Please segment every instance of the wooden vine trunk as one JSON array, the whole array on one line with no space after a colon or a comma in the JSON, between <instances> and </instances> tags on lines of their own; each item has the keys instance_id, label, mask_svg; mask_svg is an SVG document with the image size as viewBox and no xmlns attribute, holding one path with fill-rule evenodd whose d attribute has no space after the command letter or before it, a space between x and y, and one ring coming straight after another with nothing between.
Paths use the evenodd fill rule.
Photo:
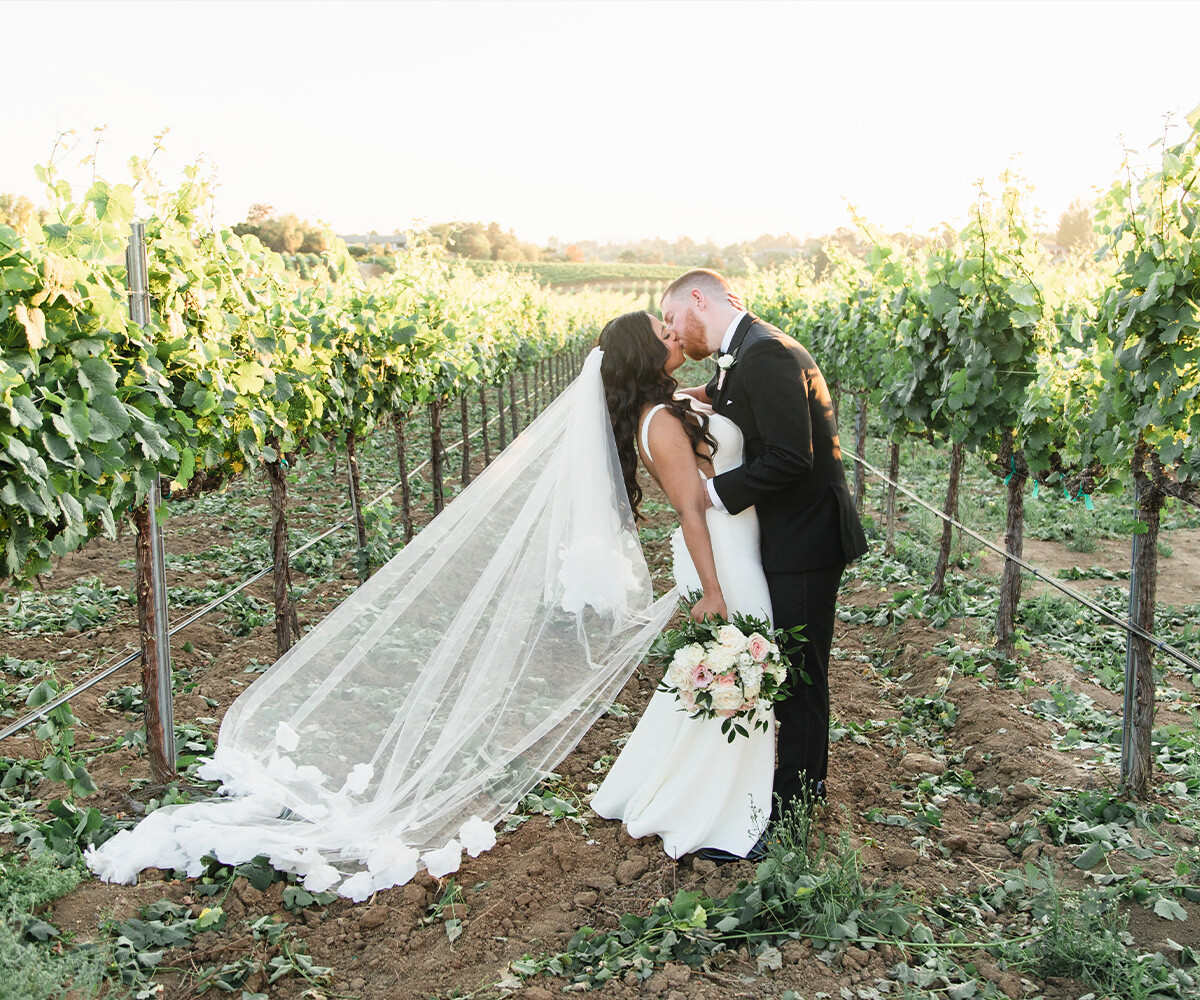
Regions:
<instances>
[{"instance_id":1,"label":"wooden vine trunk","mask_svg":"<svg viewBox=\"0 0 1200 1000\"><path fill-rule=\"evenodd\" d=\"M503 377L497 381L496 388L498 416L499 450L503 451L507 444L505 418L505 410L503 394Z\"/></svg>"},{"instance_id":2,"label":"wooden vine trunk","mask_svg":"<svg viewBox=\"0 0 1200 1000\"><path fill-rule=\"evenodd\" d=\"M522 376L524 392L525 414L526 426L531 421L532 407L532 399L530 386L529 372L527 368L522 371Z\"/></svg>"},{"instance_id":3,"label":"wooden vine trunk","mask_svg":"<svg viewBox=\"0 0 1200 1000\"><path fill-rule=\"evenodd\" d=\"M868 419L868 409L869 395L864 392L860 395L856 426L855 453L860 457L865 455L867 441ZM854 503L857 512L861 515L866 491L866 470L861 461L855 461Z\"/></svg>"},{"instance_id":4,"label":"wooden vine trunk","mask_svg":"<svg viewBox=\"0 0 1200 1000\"><path fill-rule=\"evenodd\" d=\"M347 434L346 450L348 477L350 488L352 509L357 535L357 550L356 567L360 582L364 582L372 575L367 547L367 538L364 513L362 508L359 471L356 452L356 433L352 430Z\"/></svg>"},{"instance_id":5,"label":"wooden vine trunk","mask_svg":"<svg viewBox=\"0 0 1200 1000\"><path fill-rule=\"evenodd\" d=\"M964 453L964 443L954 443L951 452L951 462L948 487L943 511L947 518L957 519L958 511L958 497ZM944 592L945 578L949 564L953 527L948 520L944 521L940 547L932 581L928 592L934 596Z\"/></svg>"},{"instance_id":6,"label":"wooden vine trunk","mask_svg":"<svg viewBox=\"0 0 1200 1000\"><path fill-rule=\"evenodd\" d=\"M471 471L470 466L471 460L469 426L468 401L465 393L460 397L461 443L461 482L464 487L471 482Z\"/></svg>"},{"instance_id":7,"label":"wooden vine trunk","mask_svg":"<svg viewBox=\"0 0 1200 1000\"><path fill-rule=\"evenodd\" d=\"M286 516L288 488L286 474L281 462L266 463L266 473L270 487L270 501L273 519L272 538L275 620L277 656L282 656L301 635L296 611L290 592L289 536Z\"/></svg>"},{"instance_id":8,"label":"wooden vine trunk","mask_svg":"<svg viewBox=\"0 0 1200 1000\"><path fill-rule=\"evenodd\" d=\"M1145 531L1134 536L1131 574L1130 623L1153 635L1157 576L1157 546L1164 493L1148 473L1146 467L1150 448L1140 439L1131 464L1136 487L1138 523L1145 526ZM1127 685L1132 677L1132 696L1125 698L1130 714L1127 758L1123 760L1122 769L1128 791L1140 798L1150 793L1153 761L1152 740L1156 694L1153 664L1153 646L1150 640L1131 633L1128 639Z\"/></svg>"},{"instance_id":9,"label":"wooden vine trunk","mask_svg":"<svg viewBox=\"0 0 1200 1000\"><path fill-rule=\"evenodd\" d=\"M1011 430L1006 432L999 455L1002 468L1010 470L1007 481L1006 530L1004 540L1005 552L1019 559L1023 557L1023 507L1024 487L1028 472L1022 449L1013 448L1014 436ZM1022 589L1021 566L1011 558L1006 558L1003 569L996 625L997 649L1008 659L1015 657L1015 620Z\"/></svg>"},{"instance_id":10,"label":"wooden vine trunk","mask_svg":"<svg viewBox=\"0 0 1200 1000\"><path fill-rule=\"evenodd\" d=\"M486 385L481 385L479 391L479 399L481 411L481 435L485 466L490 465L491 459L491 454L487 399Z\"/></svg>"},{"instance_id":11,"label":"wooden vine trunk","mask_svg":"<svg viewBox=\"0 0 1200 1000\"><path fill-rule=\"evenodd\" d=\"M399 413L393 413L393 422L397 451L397 458L401 489L401 515L405 541L411 541L414 535L413 523L411 509L411 492L407 468L406 441L403 419Z\"/></svg>"},{"instance_id":12,"label":"wooden vine trunk","mask_svg":"<svg viewBox=\"0 0 1200 1000\"><path fill-rule=\"evenodd\" d=\"M516 394L516 383L515 372L510 372L508 380L510 413L511 419L511 430L514 441L519 432L518 414L518 410Z\"/></svg>"},{"instance_id":13,"label":"wooden vine trunk","mask_svg":"<svg viewBox=\"0 0 1200 1000\"><path fill-rule=\"evenodd\" d=\"M439 399L429 403L430 434L431 440L431 474L433 493L434 515L439 514L444 508L445 503L444 490L444 454L441 419L443 404Z\"/></svg>"},{"instance_id":14,"label":"wooden vine trunk","mask_svg":"<svg viewBox=\"0 0 1200 1000\"><path fill-rule=\"evenodd\" d=\"M152 523L148 502L144 502L132 511L136 530L135 551L138 616L142 653L142 684L147 747L152 776L156 783L165 785L176 779L175 762L168 759L166 731L160 709L160 693L158 669L158 645L155 628L156 608L156 597L152 583L151 558L151 539Z\"/></svg>"},{"instance_id":15,"label":"wooden vine trunk","mask_svg":"<svg viewBox=\"0 0 1200 1000\"><path fill-rule=\"evenodd\" d=\"M900 443L892 440L889 450L889 462L888 477L890 481L887 488L885 555L890 556L895 556L895 546L894 541L895 531L897 482L900 464Z\"/></svg>"}]
</instances>

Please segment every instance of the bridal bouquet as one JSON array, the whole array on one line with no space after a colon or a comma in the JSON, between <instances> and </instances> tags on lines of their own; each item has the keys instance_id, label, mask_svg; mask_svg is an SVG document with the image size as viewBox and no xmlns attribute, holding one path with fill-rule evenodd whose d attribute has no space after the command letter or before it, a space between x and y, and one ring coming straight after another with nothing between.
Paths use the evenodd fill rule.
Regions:
<instances>
[{"instance_id":1,"label":"bridal bouquet","mask_svg":"<svg viewBox=\"0 0 1200 1000\"><path fill-rule=\"evenodd\" d=\"M749 736L749 724L766 731L770 706L790 694L784 650L791 652L803 641L802 626L791 630L773 629L765 620L735 613L729 622L711 617L697 624L688 614L679 628L665 630L652 647L651 653L669 661L659 689L673 694L692 718L723 718L721 732L733 743L737 735ZM683 605L689 608L698 595L690 595ZM801 669L801 678L808 680Z\"/></svg>"}]
</instances>

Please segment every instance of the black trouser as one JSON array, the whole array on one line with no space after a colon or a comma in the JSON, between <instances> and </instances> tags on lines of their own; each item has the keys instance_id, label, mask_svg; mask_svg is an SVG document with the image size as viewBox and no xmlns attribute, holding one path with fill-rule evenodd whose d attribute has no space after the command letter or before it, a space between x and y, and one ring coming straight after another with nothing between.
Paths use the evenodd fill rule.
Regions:
<instances>
[{"instance_id":1,"label":"black trouser","mask_svg":"<svg viewBox=\"0 0 1200 1000\"><path fill-rule=\"evenodd\" d=\"M775 772L773 792L788 809L793 799L823 797L828 765L828 734L830 709L828 667L834 629L836 600L844 565L839 565L805 572L766 574L771 599L774 625L779 629L803 625L805 638L800 655L793 659L793 668L804 668L812 683L805 683L793 669L791 697L774 705L779 724L777 750L778 764ZM777 818L778 807L773 805L772 818Z\"/></svg>"}]
</instances>

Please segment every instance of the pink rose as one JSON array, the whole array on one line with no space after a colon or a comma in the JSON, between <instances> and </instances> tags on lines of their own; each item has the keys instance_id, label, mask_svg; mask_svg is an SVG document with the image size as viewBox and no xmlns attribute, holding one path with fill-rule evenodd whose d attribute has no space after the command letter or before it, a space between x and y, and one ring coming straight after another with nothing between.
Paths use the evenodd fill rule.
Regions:
<instances>
[{"instance_id":1,"label":"pink rose","mask_svg":"<svg viewBox=\"0 0 1200 1000\"><path fill-rule=\"evenodd\" d=\"M749 640L748 650L753 660L757 662L763 662L768 655L770 649L770 645L764 637L754 632Z\"/></svg>"},{"instance_id":2,"label":"pink rose","mask_svg":"<svg viewBox=\"0 0 1200 1000\"><path fill-rule=\"evenodd\" d=\"M714 674L703 662L692 668L691 677L692 683L695 688L706 688L714 681Z\"/></svg>"}]
</instances>

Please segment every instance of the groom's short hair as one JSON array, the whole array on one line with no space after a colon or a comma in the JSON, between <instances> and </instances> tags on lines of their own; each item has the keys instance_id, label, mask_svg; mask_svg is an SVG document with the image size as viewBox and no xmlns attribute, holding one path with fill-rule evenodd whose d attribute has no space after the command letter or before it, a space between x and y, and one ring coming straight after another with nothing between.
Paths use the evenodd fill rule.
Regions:
<instances>
[{"instance_id":1,"label":"groom's short hair","mask_svg":"<svg viewBox=\"0 0 1200 1000\"><path fill-rule=\"evenodd\" d=\"M715 271L705 268L697 268L687 272L671 282L662 294L662 300L678 294L685 294L693 288L698 288L707 296L724 301L730 290L730 284L724 277Z\"/></svg>"}]
</instances>

